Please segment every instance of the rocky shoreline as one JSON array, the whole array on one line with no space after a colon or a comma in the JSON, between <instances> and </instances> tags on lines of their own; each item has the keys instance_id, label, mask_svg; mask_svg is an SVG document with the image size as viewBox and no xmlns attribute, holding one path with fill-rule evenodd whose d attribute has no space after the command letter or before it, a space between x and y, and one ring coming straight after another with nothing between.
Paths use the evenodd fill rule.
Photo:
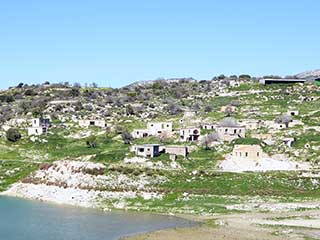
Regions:
<instances>
[{"instance_id":1,"label":"rocky shoreline","mask_svg":"<svg viewBox=\"0 0 320 240\"><path fill-rule=\"evenodd\" d=\"M1 194L4 195L42 201L46 201L60 204L64 204L89 208L97 208L108 209L103 203L105 200L112 201L111 208L120 209L125 209L125 200L140 197L147 200L161 198L163 195L149 191L144 191L144 186L153 180L143 177L139 178L134 181L123 175L118 176L104 175L105 167L103 164L89 162L71 161L58 161L51 164L47 164L40 167L40 169L30 176L17 183L13 184L9 189ZM134 191L118 191L123 188L129 185L128 189L132 188L138 190Z\"/></svg>"}]
</instances>

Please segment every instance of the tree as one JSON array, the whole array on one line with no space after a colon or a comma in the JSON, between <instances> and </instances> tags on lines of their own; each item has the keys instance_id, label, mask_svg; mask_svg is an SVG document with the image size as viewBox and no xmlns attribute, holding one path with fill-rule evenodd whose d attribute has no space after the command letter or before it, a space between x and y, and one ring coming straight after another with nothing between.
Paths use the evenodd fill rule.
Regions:
<instances>
[{"instance_id":1,"label":"tree","mask_svg":"<svg viewBox=\"0 0 320 240\"><path fill-rule=\"evenodd\" d=\"M251 79L251 76L248 74L243 74L238 76L240 77L238 78L243 79Z\"/></svg>"},{"instance_id":2,"label":"tree","mask_svg":"<svg viewBox=\"0 0 320 240\"><path fill-rule=\"evenodd\" d=\"M73 87L71 90L70 94L72 97L76 97L80 95L80 92L78 88Z\"/></svg>"},{"instance_id":3,"label":"tree","mask_svg":"<svg viewBox=\"0 0 320 240\"><path fill-rule=\"evenodd\" d=\"M175 104L172 103L172 105L171 103L168 107L168 111L169 109L170 114L175 115L176 115L182 112L182 110L179 105Z\"/></svg>"},{"instance_id":4,"label":"tree","mask_svg":"<svg viewBox=\"0 0 320 240\"><path fill-rule=\"evenodd\" d=\"M240 102L239 100L232 100L230 103L231 106L234 106L239 107L241 103Z\"/></svg>"},{"instance_id":5,"label":"tree","mask_svg":"<svg viewBox=\"0 0 320 240\"><path fill-rule=\"evenodd\" d=\"M203 137L201 141L201 145L206 149L204 150L209 150L210 148L210 144L214 142L214 141L218 141L219 139L219 137L217 133L214 133L207 135Z\"/></svg>"},{"instance_id":6,"label":"tree","mask_svg":"<svg viewBox=\"0 0 320 240\"><path fill-rule=\"evenodd\" d=\"M75 82L73 85L74 88L81 88L81 83Z\"/></svg>"},{"instance_id":7,"label":"tree","mask_svg":"<svg viewBox=\"0 0 320 240\"><path fill-rule=\"evenodd\" d=\"M232 106L228 106L226 107L224 112L226 117L230 117L234 111L233 107Z\"/></svg>"},{"instance_id":8,"label":"tree","mask_svg":"<svg viewBox=\"0 0 320 240\"><path fill-rule=\"evenodd\" d=\"M208 105L207 105L204 110L206 113L212 112L213 110L212 106Z\"/></svg>"},{"instance_id":9,"label":"tree","mask_svg":"<svg viewBox=\"0 0 320 240\"><path fill-rule=\"evenodd\" d=\"M277 117L275 120L276 123L281 123L286 125L286 127L289 127L289 123L293 121L292 117L291 116L287 114L283 114L283 115Z\"/></svg>"},{"instance_id":10,"label":"tree","mask_svg":"<svg viewBox=\"0 0 320 240\"><path fill-rule=\"evenodd\" d=\"M24 94L26 96L34 96L38 94L31 89L27 89Z\"/></svg>"},{"instance_id":11,"label":"tree","mask_svg":"<svg viewBox=\"0 0 320 240\"><path fill-rule=\"evenodd\" d=\"M92 88L98 88L98 84L94 82L91 84Z\"/></svg>"},{"instance_id":12,"label":"tree","mask_svg":"<svg viewBox=\"0 0 320 240\"><path fill-rule=\"evenodd\" d=\"M133 108L130 104L126 106L126 115L134 115L135 113Z\"/></svg>"},{"instance_id":13,"label":"tree","mask_svg":"<svg viewBox=\"0 0 320 240\"><path fill-rule=\"evenodd\" d=\"M19 129L14 128L10 128L6 133L6 137L8 141L15 142L19 140L20 138L21 140L21 135L18 130Z\"/></svg>"},{"instance_id":14,"label":"tree","mask_svg":"<svg viewBox=\"0 0 320 240\"><path fill-rule=\"evenodd\" d=\"M218 76L218 79L221 80L226 78L227 77L223 74L222 74Z\"/></svg>"},{"instance_id":15,"label":"tree","mask_svg":"<svg viewBox=\"0 0 320 240\"><path fill-rule=\"evenodd\" d=\"M123 131L121 135L123 140L125 144L130 144L133 138L131 134L129 132L125 131Z\"/></svg>"},{"instance_id":16,"label":"tree","mask_svg":"<svg viewBox=\"0 0 320 240\"><path fill-rule=\"evenodd\" d=\"M86 143L86 145L90 148L96 148L97 146L97 141L95 136L89 136L91 137L87 138Z\"/></svg>"},{"instance_id":17,"label":"tree","mask_svg":"<svg viewBox=\"0 0 320 240\"><path fill-rule=\"evenodd\" d=\"M24 84L25 83L19 83L17 86L17 88L22 88Z\"/></svg>"}]
</instances>

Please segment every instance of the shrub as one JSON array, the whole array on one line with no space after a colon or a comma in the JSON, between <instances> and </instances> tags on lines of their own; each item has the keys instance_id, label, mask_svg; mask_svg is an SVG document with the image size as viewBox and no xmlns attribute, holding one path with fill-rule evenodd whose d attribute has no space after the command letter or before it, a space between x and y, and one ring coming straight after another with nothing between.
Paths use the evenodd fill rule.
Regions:
<instances>
[{"instance_id":1,"label":"shrub","mask_svg":"<svg viewBox=\"0 0 320 240\"><path fill-rule=\"evenodd\" d=\"M87 146L90 148L96 148L97 146L97 141L95 136L90 136L92 137L89 137L86 141Z\"/></svg>"},{"instance_id":2,"label":"shrub","mask_svg":"<svg viewBox=\"0 0 320 240\"><path fill-rule=\"evenodd\" d=\"M6 137L8 141L15 142L19 140L20 138L21 140L21 135L18 130L19 129L11 128L6 132Z\"/></svg>"},{"instance_id":3,"label":"shrub","mask_svg":"<svg viewBox=\"0 0 320 240\"><path fill-rule=\"evenodd\" d=\"M121 135L123 140L125 144L130 144L133 138L131 134L129 132L125 131L123 131Z\"/></svg>"}]
</instances>

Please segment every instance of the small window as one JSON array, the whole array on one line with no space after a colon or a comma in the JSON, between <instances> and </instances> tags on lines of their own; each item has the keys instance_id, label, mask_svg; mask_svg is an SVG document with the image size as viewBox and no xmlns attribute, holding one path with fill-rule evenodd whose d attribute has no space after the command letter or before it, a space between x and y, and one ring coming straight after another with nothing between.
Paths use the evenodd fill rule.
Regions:
<instances>
[{"instance_id":1,"label":"small window","mask_svg":"<svg viewBox=\"0 0 320 240\"><path fill-rule=\"evenodd\" d=\"M257 157L261 156L260 155L259 151L258 153L257 151Z\"/></svg>"},{"instance_id":2,"label":"small window","mask_svg":"<svg viewBox=\"0 0 320 240\"><path fill-rule=\"evenodd\" d=\"M248 152L247 153L246 151L245 156L248 157Z\"/></svg>"}]
</instances>

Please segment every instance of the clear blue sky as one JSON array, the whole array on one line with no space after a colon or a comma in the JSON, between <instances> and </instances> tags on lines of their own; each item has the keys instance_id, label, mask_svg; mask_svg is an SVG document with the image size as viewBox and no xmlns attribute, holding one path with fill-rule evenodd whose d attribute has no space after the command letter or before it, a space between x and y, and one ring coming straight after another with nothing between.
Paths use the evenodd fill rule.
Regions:
<instances>
[{"instance_id":1,"label":"clear blue sky","mask_svg":"<svg viewBox=\"0 0 320 240\"><path fill-rule=\"evenodd\" d=\"M258 76L269 74L285 75L320 68L320 0L270 0L266 1L248 0L199 0L195 1L181 0L120 0L116 1L102 0L68 0L42 1L11 0L1 2L0 9L0 89L22 82L26 83L57 82L65 81L87 83L96 82L101 86L119 87L138 80L154 79L160 77L193 77L197 79L209 79L213 76L224 73L228 75L247 73Z\"/></svg>"}]
</instances>

